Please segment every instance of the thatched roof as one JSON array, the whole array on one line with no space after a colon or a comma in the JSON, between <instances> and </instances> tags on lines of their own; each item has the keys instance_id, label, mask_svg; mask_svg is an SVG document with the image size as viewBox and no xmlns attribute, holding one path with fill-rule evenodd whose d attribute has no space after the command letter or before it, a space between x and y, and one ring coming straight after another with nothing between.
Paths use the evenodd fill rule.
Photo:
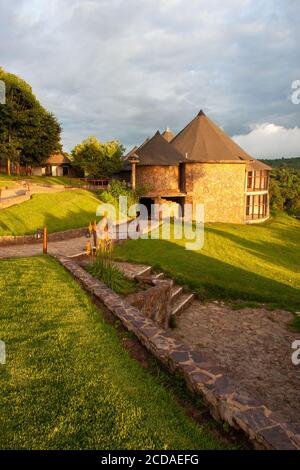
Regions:
<instances>
[{"instance_id":1,"label":"thatched roof","mask_svg":"<svg viewBox=\"0 0 300 470\"><path fill-rule=\"evenodd\" d=\"M165 131L162 134L162 135L169 143L174 137L174 135L170 128L167 127Z\"/></svg>"},{"instance_id":2,"label":"thatched roof","mask_svg":"<svg viewBox=\"0 0 300 470\"><path fill-rule=\"evenodd\" d=\"M174 147L157 131L155 135L141 146L133 152L138 156L140 160L139 165L161 165L165 166L170 165L178 165L184 159L181 153Z\"/></svg>"},{"instance_id":3,"label":"thatched roof","mask_svg":"<svg viewBox=\"0 0 300 470\"><path fill-rule=\"evenodd\" d=\"M53 165L58 165L67 164L71 165L71 160L61 153L57 153L52 155L47 159L46 164Z\"/></svg>"},{"instance_id":4,"label":"thatched roof","mask_svg":"<svg viewBox=\"0 0 300 470\"><path fill-rule=\"evenodd\" d=\"M239 163L245 161L249 161L249 165L254 165L256 169L271 169L270 167L254 159L237 144L220 128L208 118L202 110L201 110L195 118L183 129L175 136L171 143L175 148L185 156L185 161L202 162L210 162Z\"/></svg>"}]
</instances>

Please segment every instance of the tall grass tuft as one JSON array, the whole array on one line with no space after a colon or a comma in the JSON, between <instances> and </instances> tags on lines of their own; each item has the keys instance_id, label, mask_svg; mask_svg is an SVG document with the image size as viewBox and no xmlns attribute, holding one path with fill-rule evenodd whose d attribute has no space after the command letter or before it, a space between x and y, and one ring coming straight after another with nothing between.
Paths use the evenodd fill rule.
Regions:
<instances>
[{"instance_id":1,"label":"tall grass tuft","mask_svg":"<svg viewBox=\"0 0 300 470\"><path fill-rule=\"evenodd\" d=\"M121 295L127 295L136 291L137 289L137 282L126 279L122 272L118 268L114 262L112 257L113 249L113 244L111 239L108 237L98 241L95 260L87 268L87 270L91 275L100 280L117 293Z\"/></svg>"}]
</instances>

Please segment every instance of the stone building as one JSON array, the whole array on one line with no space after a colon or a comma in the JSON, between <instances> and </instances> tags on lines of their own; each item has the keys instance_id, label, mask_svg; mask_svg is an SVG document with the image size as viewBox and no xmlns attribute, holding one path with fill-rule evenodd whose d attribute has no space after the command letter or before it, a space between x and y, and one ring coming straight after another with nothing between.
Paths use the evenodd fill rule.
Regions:
<instances>
[{"instance_id":1,"label":"stone building","mask_svg":"<svg viewBox=\"0 0 300 470\"><path fill-rule=\"evenodd\" d=\"M124 170L128 173L131 169L131 179L133 184L145 188L145 197L140 201L149 207L154 203L169 201L179 204L183 208L185 203L191 203L194 209L197 203L204 204L205 222L245 223L262 222L269 218L269 172L271 168L252 157L241 148L222 130L207 117L201 110L198 115L183 129L175 137L168 128L162 135L158 130L152 138L148 139L141 145L132 149L127 156Z\"/></svg>"}]
</instances>

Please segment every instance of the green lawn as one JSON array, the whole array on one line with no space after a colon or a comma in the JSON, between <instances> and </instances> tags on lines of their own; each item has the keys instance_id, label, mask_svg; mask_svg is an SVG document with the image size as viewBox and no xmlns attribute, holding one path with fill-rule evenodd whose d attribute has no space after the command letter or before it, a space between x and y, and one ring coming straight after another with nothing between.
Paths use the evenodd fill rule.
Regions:
<instances>
[{"instance_id":1,"label":"green lawn","mask_svg":"<svg viewBox=\"0 0 300 470\"><path fill-rule=\"evenodd\" d=\"M34 233L36 229L46 224L49 233L75 228L85 227L90 221L95 219L96 209L101 202L94 194L88 191L79 189L55 193L33 195L32 199L21 204L0 211L0 236L5 235L21 235Z\"/></svg>"},{"instance_id":2,"label":"green lawn","mask_svg":"<svg viewBox=\"0 0 300 470\"><path fill-rule=\"evenodd\" d=\"M199 426L186 416L171 394L158 380L131 358L123 347L114 327L106 323L80 287L56 261L47 257L0 261L0 289L1 339L6 342L7 356L6 365L0 365L0 430L0 449L214 449L225 448L212 435L208 425Z\"/></svg>"},{"instance_id":3,"label":"green lawn","mask_svg":"<svg viewBox=\"0 0 300 470\"><path fill-rule=\"evenodd\" d=\"M14 182L12 181L6 180L8 181L1 181L0 179L0 189L4 187L14 186Z\"/></svg>"},{"instance_id":4,"label":"green lawn","mask_svg":"<svg viewBox=\"0 0 300 470\"><path fill-rule=\"evenodd\" d=\"M255 225L207 224L205 228L205 243L203 249L198 251L187 251L184 247L184 241L170 240L131 240L117 247L115 254L118 258L155 265L169 274L175 279L188 285L202 298L244 299L271 303L286 309L300 311L300 274L299 270L300 250L300 222L283 214L275 216L269 223Z\"/></svg>"},{"instance_id":5,"label":"green lawn","mask_svg":"<svg viewBox=\"0 0 300 470\"><path fill-rule=\"evenodd\" d=\"M29 176L23 175L19 176L15 175L8 175L4 173L0 173L0 183L6 184L6 182L17 182L25 180L34 183L44 184L51 185L63 185L68 186L74 184L74 180L67 177L63 177L41 176ZM79 180L76 180L76 185L84 185L84 182L80 182Z\"/></svg>"}]
</instances>

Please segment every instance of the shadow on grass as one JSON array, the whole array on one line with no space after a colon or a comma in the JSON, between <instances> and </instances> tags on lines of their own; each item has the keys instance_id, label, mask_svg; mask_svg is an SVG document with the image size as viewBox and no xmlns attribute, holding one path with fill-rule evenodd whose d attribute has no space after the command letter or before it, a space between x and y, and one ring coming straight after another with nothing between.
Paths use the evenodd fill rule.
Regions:
<instances>
[{"instance_id":1,"label":"shadow on grass","mask_svg":"<svg viewBox=\"0 0 300 470\"><path fill-rule=\"evenodd\" d=\"M298 259L300 256L300 227L297 231L295 228L286 228L272 227L272 232L269 236L275 237L279 240L284 241L284 245L281 243L272 242L264 239L257 241L242 237L228 231L222 230L219 228L211 227L207 227L206 230L211 233L213 233L230 241L237 245L237 246L245 248L248 252L253 254L263 260L271 263L275 265L290 269L294 266L296 271L298 264Z\"/></svg>"},{"instance_id":2,"label":"shadow on grass","mask_svg":"<svg viewBox=\"0 0 300 470\"><path fill-rule=\"evenodd\" d=\"M55 208L56 200L54 199L52 208L43 207L42 199L38 200L31 199L28 203L31 203L32 208L24 203L21 205L6 209L1 218L0 216L0 235L29 235L33 234L37 228L41 228L46 225L49 233L84 227L88 226L89 222L96 219L96 211L98 198L92 193L93 198L86 200L88 207L84 208L84 200L74 198L66 201L66 205L62 206L61 200L56 211ZM63 207L63 214L59 213L61 208ZM32 201L36 204L35 206Z\"/></svg>"},{"instance_id":3,"label":"shadow on grass","mask_svg":"<svg viewBox=\"0 0 300 470\"><path fill-rule=\"evenodd\" d=\"M192 252L179 245L163 240L139 240L135 241L129 241L115 248L115 256L121 259L143 263L147 263L162 270L178 282L189 286L201 299L214 298L220 298L230 300L250 300L275 304L276 306L293 311L300 310L300 293L298 289L281 283L277 281L229 264L211 257L201 252Z\"/></svg>"}]
</instances>

